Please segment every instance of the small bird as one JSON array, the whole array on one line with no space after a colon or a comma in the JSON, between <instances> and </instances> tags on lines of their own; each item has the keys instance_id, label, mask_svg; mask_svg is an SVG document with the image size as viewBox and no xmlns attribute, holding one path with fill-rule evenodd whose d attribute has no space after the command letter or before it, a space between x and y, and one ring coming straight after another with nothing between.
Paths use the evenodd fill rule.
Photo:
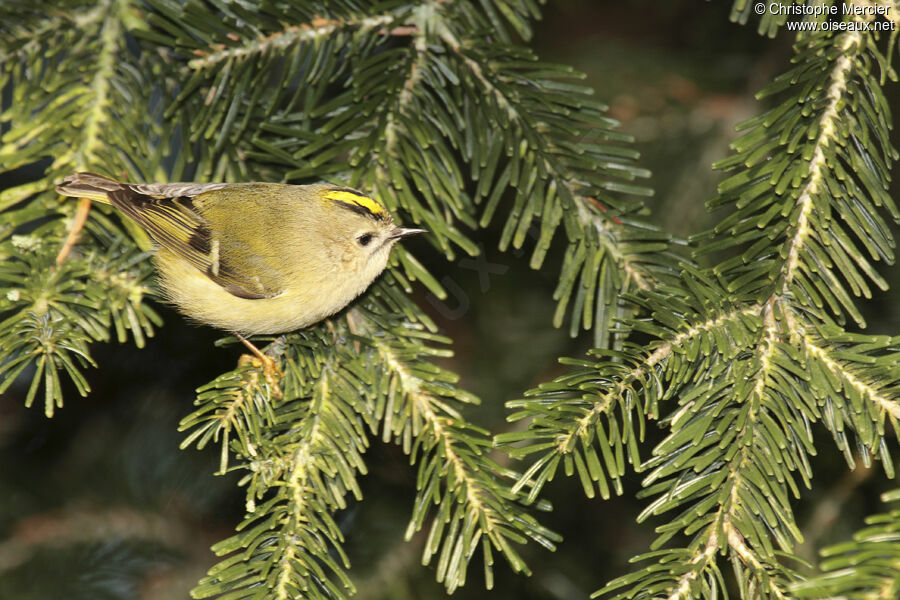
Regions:
<instances>
[{"instance_id":1,"label":"small bird","mask_svg":"<svg viewBox=\"0 0 900 600\"><path fill-rule=\"evenodd\" d=\"M191 319L236 334L263 363L268 381L275 382L276 364L246 339L246 335L282 333L304 328L336 313L365 290L386 267L391 248L397 241L426 230L398 227L382 205L357 190L328 184L296 185L269 183L123 183L94 173L78 173L67 177L55 188L59 194L111 204L141 227L156 242L155 262L163 295Z\"/></svg>"}]
</instances>

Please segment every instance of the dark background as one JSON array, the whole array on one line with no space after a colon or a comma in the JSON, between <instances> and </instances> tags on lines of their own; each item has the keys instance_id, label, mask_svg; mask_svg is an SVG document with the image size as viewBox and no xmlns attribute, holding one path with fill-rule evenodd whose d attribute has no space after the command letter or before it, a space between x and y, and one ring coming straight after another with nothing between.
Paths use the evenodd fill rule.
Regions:
<instances>
[{"instance_id":1,"label":"dark background","mask_svg":"<svg viewBox=\"0 0 900 600\"><path fill-rule=\"evenodd\" d=\"M188 324L163 306L166 324L142 351L129 344L91 347L101 369L87 373L94 393L84 400L70 389L65 406L49 421L38 407L23 408L24 387L12 387L0 401L0 598L122 598L181 599L215 561L208 546L228 536L243 515L243 492L236 487L237 476L216 477L218 449L179 451L178 421L192 410L193 390L234 366L239 351L212 347L219 333ZM792 39L785 31L772 40L728 20L731 2L636 0L629 1L565 0L547 4L533 44L542 58L579 67L625 131L635 136L644 166L653 170L652 222L681 237L701 231L716 221L704 208L720 177L709 165L726 155L735 124L763 110L752 94L789 66ZM573 339L550 324L558 260L551 255L541 272L529 271L526 254L496 252L496 231L480 232L485 249L484 262L431 263L433 273L451 278L456 297L442 304L420 292L418 299L453 339L456 356L446 365L463 376L461 384L484 399L467 417L495 432L506 431L504 402L563 371L556 360L560 355L579 356L590 346L588 336ZM531 578L514 575L498 560L493 598L583 598L629 569L628 558L646 550L653 537L653 523L637 524L639 476L629 477L623 498L587 500L577 479L558 478L545 489L556 509L541 520L566 538L555 554L530 546L524 552L535 573ZM415 472L399 449L374 439L367 458L371 474L361 479L365 499L339 514L359 598L443 598L432 567L420 567L421 536L406 544L402 539L414 498ZM878 493L893 486L878 469L850 472L826 435L821 435L814 487L796 507L810 560L820 546L848 538L868 513L879 511ZM898 332L897 269L884 269L893 289L863 306L873 334ZM468 585L454 595L458 598L485 598L479 557L471 566ZM897 86L888 86L892 107L897 111ZM414 240L409 247L427 257L424 243ZM477 269L492 270L485 281ZM651 428L651 440L662 436Z\"/></svg>"}]
</instances>

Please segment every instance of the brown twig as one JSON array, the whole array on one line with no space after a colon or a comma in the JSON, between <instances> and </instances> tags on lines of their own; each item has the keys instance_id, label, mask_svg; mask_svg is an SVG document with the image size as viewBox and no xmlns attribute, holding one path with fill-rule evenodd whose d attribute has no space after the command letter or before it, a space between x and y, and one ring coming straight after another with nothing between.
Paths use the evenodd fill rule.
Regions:
<instances>
[{"instance_id":1,"label":"brown twig","mask_svg":"<svg viewBox=\"0 0 900 600\"><path fill-rule=\"evenodd\" d=\"M55 260L57 266L61 265L70 252L86 222L90 209L92 201L87 198L80 198L79 203L74 220L62 247L59 252Z\"/></svg>"},{"instance_id":2,"label":"brown twig","mask_svg":"<svg viewBox=\"0 0 900 600\"><path fill-rule=\"evenodd\" d=\"M593 197L586 196L585 198L595 206L603 213L609 213L608 208ZM621 220L616 217L611 215L610 218L613 222L619 225L623 224Z\"/></svg>"}]
</instances>

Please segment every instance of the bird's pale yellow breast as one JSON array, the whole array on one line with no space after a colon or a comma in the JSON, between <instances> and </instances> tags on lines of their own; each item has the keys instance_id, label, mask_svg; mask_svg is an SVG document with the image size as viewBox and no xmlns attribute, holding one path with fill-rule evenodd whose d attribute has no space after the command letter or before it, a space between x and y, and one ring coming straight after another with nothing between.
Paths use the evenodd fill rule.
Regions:
<instances>
[{"instance_id":1,"label":"bird's pale yellow breast","mask_svg":"<svg viewBox=\"0 0 900 600\"><path fill-rule=\"evenodd\" d=\"M307 282L307 286L299 285L297 280L290 281L283 293L271 298L254 299L240 298L230 293L176 254L161 247L156 256L156 264L165 294L185 315L199 322L221 329L247 335L283 333L303 328L320 321L340 310L367 288L384 267L370 268L358 273L342 273L339 269L323 268L323 280Z\"/></svg>"}]
</instances>

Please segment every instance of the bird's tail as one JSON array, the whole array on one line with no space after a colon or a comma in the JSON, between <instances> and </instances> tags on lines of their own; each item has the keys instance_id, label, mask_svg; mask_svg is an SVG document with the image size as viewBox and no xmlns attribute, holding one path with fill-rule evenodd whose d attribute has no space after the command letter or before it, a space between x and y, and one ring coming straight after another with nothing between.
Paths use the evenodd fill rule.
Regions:
<instances>
[{"instance_id":1,"label":"bird's tail","mask_svg":"<svg viewBox=\"0 0 900 600\"><path fill-rule=\"evenodd\" d=\"M82 172L65 177L63 181L55 187L59 194L71 197L86 198L103 203L110 203L108 193L122 189L123 184L113 179L93 173Z\"/></svg>"}]
</instances>

